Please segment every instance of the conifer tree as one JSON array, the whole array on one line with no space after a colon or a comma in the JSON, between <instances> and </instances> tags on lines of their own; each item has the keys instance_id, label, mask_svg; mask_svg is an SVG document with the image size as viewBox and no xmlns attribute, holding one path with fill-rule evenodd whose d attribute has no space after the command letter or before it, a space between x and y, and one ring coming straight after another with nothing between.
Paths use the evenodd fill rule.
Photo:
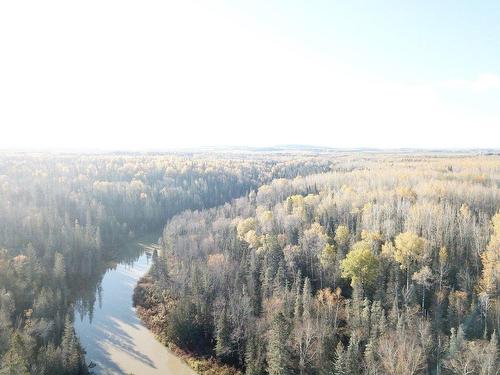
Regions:
<instances>
[{"instance_id":1,"label":"conifer tree","mask_svg":"<svg viewBox=\"0 0 500 375\"><path fill-rule=\"evenodd\" d=\"M307 276L304 281L304 285L303 289L302 300L303 314L302 312L303 319L304 321L310 319L312 315L312 295L310 279Z\"/></svg>"},{"instance_id":2,"label":"conifer tree","mask_svg":"<svg viewBox=\"0 0 500 375\"><path fill-rule=\"evenodd\" d=\"M231 331L230 324L227 318L226 309L222 309L224 310L219 314L219 317L216 323L215 332L216 345L215 346L215 351L218 358L224 361L228 359L231 354L232 350L231 345L231 336L230 338Z\"/></svg>"},{"instance_id":3,"label":"conifer tree","mask_svg":"<svg viewBox=\"0 0 500 375\"><path fill-rule=\"evenodd\" d=\"M62 360L63 366L68 374L75 374L79 373L82 363L81 351L79 343L74 331L74 329L71 320L68 314L65 321L63 337L61 344L62 356Z\"/></svg>"},{"instance_id":4,"label":"conifer tree","mask_svg":"<svg viewBox=\"0 0 500 375\"><path fill-rule=\"evenodd\" d=\"M27 357L28 354L25 347L23 340L21 336L18 332L15 332L11 335L9 349L0 362L0 375L29 375L30 373L29 363Z\"/></svg>"},{"instance_id":5,"label":"conifer tree","mask_svg":"<svg viewBox=\"0 0 500 375\"><path fill-rule=\"evenodd\" d=\"M289 326L281 312L274 317L271 327L269 338L267 354L267 360L268 366L267 370L269 375L284 375L289 374L289 370L291 363L290 354L288 348L288 344Z\"/></svg>"},{"instance_id":6,"label":"conifer tree","mask_svg":"<svg viewBox=\"0 0 500 375\"><path fill-rule=\"evenodd\" d=\"M344 345L340 342L336 345L335 356L334 371L335 375L349 375L348 369L347 366L346 355Z\"/></svg>"},{"instance_id":7,"label":"conifer tree","mask_svg":"<svg viewBox=\"0 0 500 375\"><path fill-rule=\"evenodd\" d=\"M356 375L360 373L359 358L358 359L359 351L359 341L355 332L350 338L348 347L347 348L345 356L346 358L346 368L351 375Z\"/></svg>"},{"instance_id":8,"label":"conifer tree","mask_svg":"<svg viewBox=\"0 0 500 375\"><path fill-rule=\"evenodd\" d=\"M302 280L301 275L299 270L295 279L295 295L294 312L294 316L296 320L299 320L302 316L303 307L302 304L302 293L301 289L302 285Z\"/></svg>"}]
</instances>

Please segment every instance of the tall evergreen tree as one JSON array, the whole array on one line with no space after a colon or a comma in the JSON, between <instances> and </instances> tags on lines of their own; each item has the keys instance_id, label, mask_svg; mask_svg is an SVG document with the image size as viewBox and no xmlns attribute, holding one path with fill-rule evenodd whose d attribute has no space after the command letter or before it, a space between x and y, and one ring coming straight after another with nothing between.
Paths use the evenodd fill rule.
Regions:
<instances>
[{"instance_id":1,"label":"tall evergreen tree","mask_svg":"<svg viewBox=\"0 0 500 375\"><path fill-rule=\"evenodd\" d=\"M22 336L17 332L15 332L11 335L9 349L0 362L0 375L30 375L30 368L28 358L28 353L24 344Z\"/></svg>"},{"instance_id":2,"label":"tall evergreen tree","mask_svg":"<svg viewBox=\"0 0 500 375\"><path fill-rule=\"evenodd\" d=\"M215 337L216 341L215 350L217 357L223 361L227 361L231 355L232 351L231 338L230 336L231 332L230 322L227 318L226 310L225 307L220 314L216 322L215 331Z\"/></svg>"},{"instance_id":3,"label":"tall evergreen tree","mask_svg":"<svg viewBox=\"0 0 500 375\"><path fill-rule=\"evenodd\" d=\"M341 342L339 342L336 347L335 352L335 356L334 371L335 375L349 375L347 363L346 354L344 346Z\"/></svg>"},{"instance_id":4,"label":"tall evergreen tree","mask_svg":"<svg viewBox=\"0 0 500 375\"><path fill-rule=\"evenodd\" d=\"M79 374L82 369L83 365L83 360L79 343L78 339L75 334L71 319L68 314L65 321L63 337L61 344L62 356L62 360L63 366L67 374Z\"/></svg>"},{"instance_id":5,"label":"tall evergreen tree","mask_svg":"<svg viewBox=\"0 0 500 375\"><path fill-rule=\"evenodd\" d=\"M291 362L290 354L288 348L289 325L282 313L280 312L274 317L271 327L269 338L267 354L267 360L268 366L267 370L269 375L284 375L289 374Z\"/></svg>"}]
</instances>

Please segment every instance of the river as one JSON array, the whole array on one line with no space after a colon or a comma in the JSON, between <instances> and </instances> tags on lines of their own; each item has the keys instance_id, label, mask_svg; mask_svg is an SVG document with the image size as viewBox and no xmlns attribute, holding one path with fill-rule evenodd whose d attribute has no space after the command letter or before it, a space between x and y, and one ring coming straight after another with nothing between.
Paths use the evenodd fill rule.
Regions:
<instances>
[{"instance_id":1,"label":"river","mask_svg":"<svg viewBox=\"0 0 500 375\"><path fill-rule=\"evenodd\" d=\"M196 373L157 340L154 336L141 322L132 306L132 297L134 288L139 278L146 273L150 265L150 255L144 251L139 257L132 261L124 262L107 271L102 279L101 286L100 302L94 308L92 320L88 314L81 316L75 315L75 329L86 352L87 363L91 361L97 365L93 369L94 374L119 374L152 375L156 374L169 375L191 375ZM137 247L145 245L137 243Z\"/></svg>"}]
</instances>

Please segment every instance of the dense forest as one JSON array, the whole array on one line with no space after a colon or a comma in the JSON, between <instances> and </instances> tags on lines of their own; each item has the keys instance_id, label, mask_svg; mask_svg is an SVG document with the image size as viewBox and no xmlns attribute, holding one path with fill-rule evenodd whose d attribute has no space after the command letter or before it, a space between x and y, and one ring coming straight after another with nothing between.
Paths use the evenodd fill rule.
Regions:
<instances>
[{"instance_id":1,"label":"dense forest","mask_svg":"<svg viewBox=\"0 0 500 375\"><path fill-rule=\"evenodd\" d=\"M192 357L214 359L211 366L193 364L199 372L255 375L304 374L472 374L493 375L499 373L498 344L500 325L500 159L496 156L381 154L360 154L338 158L329 172L300 177L275 179L231 202L211 209L185 211L173 217L164 228L161 244L162 250L155 254L152 268L136 289L134 299L143 321L166 343Z\"/></svg>"},{"instance_id":2,"label":"dense forest","mask_svg":"<svg viewBox=\"0 0 500 375\"><path fill-rule=\"evenodd\" d=\"M0 374L85 374L89 371L84 353L73 329L74 309L87 310L91 314L100 279L110 263L123 256L123 243L144 233L160 233L168 219L186 209L203 209L216 206L243 195L276 178L288 178L331 170L335 159L304 155L258 155L250 158L246 155L184 154L167 155L123 154L94 155L14 153L2 153L0 157Z\"/></svg>"}]
</instances>

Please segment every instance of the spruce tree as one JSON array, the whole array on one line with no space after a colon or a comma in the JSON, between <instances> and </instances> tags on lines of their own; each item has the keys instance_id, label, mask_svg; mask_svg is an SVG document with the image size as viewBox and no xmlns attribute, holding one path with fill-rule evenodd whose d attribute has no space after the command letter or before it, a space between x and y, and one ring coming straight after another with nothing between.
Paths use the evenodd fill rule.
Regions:
<instances>
[{"instance_id":1,"label":"spruce tree","mask_svg":"<svg viewBox=\"0 0 500 375\"><path fill-rule=\"evenodd\" d=\"M295 280L295 299L294 312L294 316L296 320L301 318L302 316L302 295L301 291L302 281L300 270L297 273Z\"/></svg>"},{"instance_id":2,"label":"spruce tree","mask_svg":"<svg viewBox=\"0 0 500 375\"><path fill-rule=\"evenodd\" d=\"M218 358L223 361L227 361L230 356L232 351L230 333L231 335L231 331L230 324L227 317L225 308L220 314L217 320L215 330L216 330L215 335L216 340L215 351Z\"/></svg>"},{"instance_id":3,"label":"spruce tree","mask_svg":"<svg viewBox=\"0 0 500 375\"><path fill-rule=\"evenodd\" d=\"M0 375L30 375L29 366L26 350L22 337L18 332L15 332L11 335L9 349L0 362Z\"/></svg>"},{"instance_id":4,"label":"spruce tree","mask_svg":"<svg viewBox=\"0 0 500 375\"><path fill-rule=\"evenodd\" d=\"M347 367L346 362L346 355L344 346L340 341L337 345L335 352L335 356L334 371L335 375L348 375Z\"/></svg>"},{"instance_id":5,"label":"spruce tree","mask_svg":"<svg viewBox=\"0 0 500 375\"><path fill-rule=\"evenodd\" d=\"M81 353L79 343L74 331L72 323L68 315L65 322L64 332L61 344L62 354L62 358L63 366L68 374L77 374L80 370L82 358L81 357Z\"/></svg>"},{"instance_id":6,"label":"spruce tree","mask_svg":"<svg viewBox=\"0 0 500 375\"><path fill-rule=\"evenodd\" d=\"M352 375L356 375L360 373L359 364L359 341L356 335L354 333L350 338L348 347L346 353L346 366L348 373Z\"/></svg>"},{"instance_id":7,"label":"spruce tree","mask_svg":"<svg viewBox=\"0 0 500 375\"><path fill-rule=\"evenodd\" d=\"M311 318L312 312L312 298L311 285L310 281L308 277L306 277L304 283L304 285L302 297L303 315L303 319L304 321Z\"/></svg>"},{"instance_id":8,"label":"spruce tree","mask_svg":"<svg viewBox=\"0 0 500 375\"><path fill-rule=\"evenodd\" d=\"M273 320L269 338L267 354L267 360L268 366L267 370L269 375L284 375L289 374L289 370L291 362L290 354L288 350L287 342L289 333L289 326L283 314L280 311Z\"/></svg>"}]
</instances>

